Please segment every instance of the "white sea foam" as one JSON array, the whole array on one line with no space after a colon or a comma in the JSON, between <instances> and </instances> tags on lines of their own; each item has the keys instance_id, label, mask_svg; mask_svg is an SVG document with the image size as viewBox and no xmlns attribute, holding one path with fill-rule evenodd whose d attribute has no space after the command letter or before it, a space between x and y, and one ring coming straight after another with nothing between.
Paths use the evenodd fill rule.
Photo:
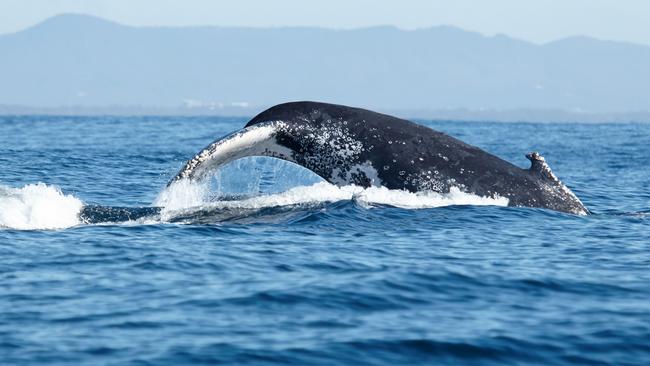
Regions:
<instances>
[{"instance_id":1,"label":"white sea foam","mask_svg":"<svg viewBox=\"0 0 650 366\"><path fill-rule=\"evenodd\" d=\"M416 193L400 190L390 190L384 187L372 187L363 190L356 198L358 202L369 204L381 204L404 208L413 209L433 208L454 205L471 205L480 206L484 205L503 206L507 206L509 201L506 197L484 197L460 191L458 188L452 187L449 193L421 192Z\"/></svg>"},{"instance_id":2,"label":"white sea foam","mask_svg":"<svg viewBox=\"0 0 650 366\"><path fill-rule=\"evenodd\" d=\"M71 195L64 195L59 188L41 183L27 185L21 188L16 188L0 186L0 228L7 228L24 230L43 229L58 229L74 226L80 223L78 215L83 206L82 201Z\"/></svg>"},{"instance_id":3,"label":"white sea foam","mask_svg":"<svg viewBox=\"0 0 650 366\"><path fill-rule=\"evenodd\" d=\"M367 207L379 204L411 209L432 208L453 205L486 205L505 206L509 203L507 198L498 197L494 198L484 197L462 192L454 187L449 193L443 194L431 192L412 193L400 190L390 190L384 187L376 187L364 188L352 185L340 187L324 182L320 182L312 185L295 187L281 193L254 197L235 201L208 201L207 184L192 183L185 181L180 181L173 184L162 192L154 204L164 208L164 212L170 213L175 211L199 207L248 208L257 208L350 200L356 201Z\"/></svg>"}]
</instances>

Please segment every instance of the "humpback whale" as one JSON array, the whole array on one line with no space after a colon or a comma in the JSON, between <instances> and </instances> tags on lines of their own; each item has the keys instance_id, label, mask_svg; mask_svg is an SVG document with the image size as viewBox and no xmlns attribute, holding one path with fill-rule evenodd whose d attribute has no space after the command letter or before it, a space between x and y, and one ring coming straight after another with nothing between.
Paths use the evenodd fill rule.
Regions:
<instances>
[{"instance_id":1,"label":"humpback whale","mask_svg":"<svg viewBox=\"0 0 650 366\"><path fill-rule=\"evenodd\" d=\"M291 102L274 106L262 112L249 121L244 128L215 141L189 160L168 185L183 179L200 180L209 176L215 169L236 159L251 156L263 156L281 159L302 165L334 185L383 186L390 189L407 190L412 192L427 191L446 193L453 187L480 196L508 198L510 206L544 208L567 213L585 215L590 213L575 194L557 178L541 155L535 152L526 155L532 165L527 169L523 169L482 150L443 133L407 120L363 109L319 102Z\"/></svg>"}]
</instances>

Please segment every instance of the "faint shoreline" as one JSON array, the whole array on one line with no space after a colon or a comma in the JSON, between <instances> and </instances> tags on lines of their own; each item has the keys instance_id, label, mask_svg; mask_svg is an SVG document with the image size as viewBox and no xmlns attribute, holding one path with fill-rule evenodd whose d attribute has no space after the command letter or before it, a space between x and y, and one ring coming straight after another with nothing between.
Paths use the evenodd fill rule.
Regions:
<instances>
[{"instance_id":1,"label":"faint shoreline","mask_svg":"<svg viewBox=\"0 0 650 366\"><path fill-rule=\"evenodd\" d=\"M466 122L484 121L499 122L576 123L650 123L650 111L600 113L562 110L524 109L499 110L493 109L478 110L464 109L392 109L365 107L366 108L408 119L435 120ZM79 106L41 107L6 105L0 105L0 116L50 115L55 116L209 116L232 117L251 117L271 106L227 106L218 108L202 107L182 107L130 106L99 106L93 107Z\"/></svg>"}]
</instances>

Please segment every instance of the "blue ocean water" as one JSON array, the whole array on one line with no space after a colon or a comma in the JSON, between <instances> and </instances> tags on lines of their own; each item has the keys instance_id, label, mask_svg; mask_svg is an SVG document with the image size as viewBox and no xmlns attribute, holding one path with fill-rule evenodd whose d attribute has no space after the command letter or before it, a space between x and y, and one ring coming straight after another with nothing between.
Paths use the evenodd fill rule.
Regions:
<instances>
[{"instance_id":1,"label":"blue ocean water","mask_svg":"<svg viewBox=\"0 0 650 366\"><path fill-rule=\"evenodd\" d=\"M594 124L472 123L420 121L521 166L528 166L524 153L540 150L556 173L595 214L584 217L531 208L510 208L461 197L435 197L327 186L309 172L287 163L261 158L243 160L220 171L210 188L210 200L192 208L128 221L88 225L78 221L77 212L83 206L142 208L151 206L183 163L215 138L242 127L247 119L206 117L64 117L28 116L0 118L0 365L85 365L284 364L363 365L430 364L647 365L650 361L650 171L649 166L650 124ZM182 205L197 198L189 192L175 199Z\"/></svg>"}]
</instances>

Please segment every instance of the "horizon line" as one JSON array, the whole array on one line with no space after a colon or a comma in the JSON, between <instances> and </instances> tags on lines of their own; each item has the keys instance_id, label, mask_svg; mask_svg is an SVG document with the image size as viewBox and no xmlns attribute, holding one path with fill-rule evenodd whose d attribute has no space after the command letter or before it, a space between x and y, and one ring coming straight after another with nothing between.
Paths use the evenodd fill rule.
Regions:
<instances>
[{"instance_id":1,"label":"horizon line","mask_svg":"<svg viewBox=\"0 0 650 366\"><path fill-rule=\"evenodd\" d=\"M376 109L383 113L392 113L404 118L418 120L473 122L482 121L505 122L558 123L650 123L650 110L598 112L554 108L556 109L530 108L525 107L506 109L487 108L483 109L459 108L378 108L370 106L358 106L365 109ZM0 104L0 117L19 116L60 116L83 117L112 116L120 117L139 116L182 117L203 117L250 118L271 106L269 105L250 105L246 106L228 105L220 108L177 106L125 105L107 105L87 106L73 105L51 106L36 106Z\"/></svg>"}]
</instances>

